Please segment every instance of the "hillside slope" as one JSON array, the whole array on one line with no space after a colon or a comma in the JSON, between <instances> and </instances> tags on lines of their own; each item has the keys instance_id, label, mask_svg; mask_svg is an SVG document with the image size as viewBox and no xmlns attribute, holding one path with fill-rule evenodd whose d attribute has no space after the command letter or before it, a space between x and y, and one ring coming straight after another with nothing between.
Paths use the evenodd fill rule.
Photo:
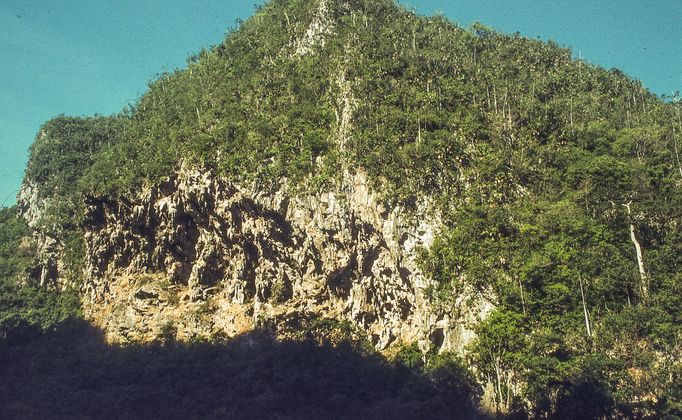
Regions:
<instances>
[{"instance_id":1,"label":"hillside slope","mask_svg":"<svg viewBox=\"0 0 682 420\"><path fill-rule=\"evenodd\" d=\"M555 44L504 35L479 25L467 31L441 17L418 17L389 1L273 0L228 34L224 42L189 59L188 69L160 76L134 106L115 116L86 118L58 117L44 125L33 147L18 205L31 230L37 257L28 281L62 290L74 288L80 293L85 316L101 327L112 342L139 343L171 334L183 340L231 337L266 326L285 338L324 318L364 333L375 348L390 353L411 349L427 354L451 352L465 359L485 390L484 403L493 410L524 412L536 417L562 416L588 406L586 416L616 413L628 416L680 414L680 317L682 277L682 183L680 103L666 103L617 70L608 71L573 59L569 51Z\"/></svg>"}]
</instances>

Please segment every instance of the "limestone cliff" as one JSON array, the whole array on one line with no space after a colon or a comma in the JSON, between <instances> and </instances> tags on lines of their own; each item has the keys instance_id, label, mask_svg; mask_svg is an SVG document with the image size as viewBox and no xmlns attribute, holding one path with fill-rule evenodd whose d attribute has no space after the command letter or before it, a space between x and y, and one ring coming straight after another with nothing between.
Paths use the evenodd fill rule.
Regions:
<instances>
[{"instance_id":1,"label":"limestone cliff","mask_svg":"<svg viewBox=\"0 0 682 420\"><path fill-rule=\"evenodd\" d=\"M103 197L88 199L85 221L86 264L83 273L83 303L87 315L105 330L110 340L120 342L153 340L172 327L179 339L206 338L218 335L233 336L267 322L286 331L288 323L319 317L348 321L366 333L379 350L395 343L419 342L424 349L432 345L461 352L472 336L471 328L491 307L481 296L467 296L458 307L437 311L429 304L426 294L430 282L421 272L417 261L420 248L428 248L441 224L426 199L421 201L417 214L410 214L401 208L387 208L373 193L363 172L346 172L338 189L321 194L290 194L285 181L267 188L237 186L211 172L186 167L163 183L116 202ZM59 248L48 235L35 238L49 252L43 255L41 276L59 284ZM24 194L21 201L27 219L40 212L31 200L31 194Z\"/></svg>"}]
</instances>

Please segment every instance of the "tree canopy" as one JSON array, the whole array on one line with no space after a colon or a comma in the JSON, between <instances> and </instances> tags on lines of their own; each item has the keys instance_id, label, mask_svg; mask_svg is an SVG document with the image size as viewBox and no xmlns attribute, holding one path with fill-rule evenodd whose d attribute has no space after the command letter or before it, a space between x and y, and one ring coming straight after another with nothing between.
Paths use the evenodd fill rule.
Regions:
<instances>
[{"instance_id":1,"label":"tree canopy","mask_svg":"<svg viewBox=\"0 0 682 420\"><path fill-rule=\"evenodd\" d=\"M254 16L228 33L224 41L188 59L188 68L159 76L135 105L116 116L85 118L58 117L46 123L32 148L26 179L40 185L43 195L56 198L53 225L68 232L79 229L72 216L80 214L84 195L124 195L146 183L156 183L185 163L212 169L236 182L258 180L265 183L286 178L302 190L317 191L332 187L340 175L339 166L365 169L388 203L411 207L419 196L431 196L446 225L432 248L424 253L422 268L436 281L431 296L434 305L450 307L464 282L496 296L496 311L481 325L478 339L471 348L471 364L479 375L495 384L496 403L501 411L563 417L591 397L598 399L583 417L597 417L608 414L682 416L680 346L682 263L682 131L681 102L660 99L618 70L607 70L573 58L571 51L555 43L499 33L478 23L467 30L441 17L419 17L387 0L329 2L321 18L317 0L272 1L259 8ZM329 23L329 32L305 54L295 53L314 20L323 18Z\"/></svg>"}]
</instances>

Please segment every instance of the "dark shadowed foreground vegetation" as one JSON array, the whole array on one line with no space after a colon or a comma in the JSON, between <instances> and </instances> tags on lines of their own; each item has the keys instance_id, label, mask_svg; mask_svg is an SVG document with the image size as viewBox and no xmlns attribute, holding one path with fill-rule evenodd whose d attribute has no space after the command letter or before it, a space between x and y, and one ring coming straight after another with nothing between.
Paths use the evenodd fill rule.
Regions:
<instances>
[{"instance_id":1,"label":"dark shadowed foreground vegetation","mask_svg":"<svg viewBox=\"0 0 682 420\"><path fill-rule=\"evenodd\" d=\"M475 386L461 368L445 364L427 374L420 374L399 363L392 363L347 341L334 345L314 340L277 341L265 332L251 333L226 342L185 344L171 342L139 346L118 347L105 344L101 332L81 321L65 322L52 331L18 343L7 342L0 346L0 409L3 418L146 418L273 418L286 419L315 418L472 418L477 415L474 406Z\"/></svg>"},{"instance_id":2,"label":"dark shadowed foreground vegetation","mask_svg":"<svg viewBox=\"0 0 682 420\"><path fill-rule=\"evenodd\" d=\"M132 418L136 419L203 418L341 419L356 418L391 419L446 419L495 418L478 411L476 404L481 392L474 380L456 358L432 357L427 368L411 349L404 349L392 363L353 340L333 341L310 336L301 340L277 341L266 331L253 332L228 341L181 343L170 340L144 345L115 346L105 343L102 332L81 320L68 320L43 332L36 328L13 332L0 345L0 411L3 419ZM614 410L614 398L592 372L585 372L562 389L555 410L548 418L571 419L603 418ZM496 418L525 418L518 414Z\"/></svg>"}]
</instances>

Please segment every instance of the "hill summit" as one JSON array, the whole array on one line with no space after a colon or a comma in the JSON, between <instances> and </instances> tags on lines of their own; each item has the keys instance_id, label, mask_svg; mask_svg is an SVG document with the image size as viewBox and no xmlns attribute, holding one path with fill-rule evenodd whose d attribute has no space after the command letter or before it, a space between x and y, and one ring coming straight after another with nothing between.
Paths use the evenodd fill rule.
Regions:
<instances>
[{"instance_id":1,"label":"hill summit","mask_svg":"<svg viewBox=\"0 0 682 420\"><path fill-rule=\"evenodd\" d=\"M493 411L544 417L680 414L680 319L682 272L682 184L680 103L666 103L617 70L606 70L573 58L569 49L476 25L466 30L441 16L420 17L388 0L272 0L228 33L224 41L189 58L187 68L159 76L135 105L114 116L79 118L61 116L45 123L33 144L18 207L30 230L31 268L17 274L29 285L77 292L86 318L102 329L108 341L130 345L164 339L187 341L232 338L263 327L282 339L331 331L387 354L412 360L414 369L427 369L446 354L460 361L478 381L483 404Z\"/></svg>"}]
</instances>

